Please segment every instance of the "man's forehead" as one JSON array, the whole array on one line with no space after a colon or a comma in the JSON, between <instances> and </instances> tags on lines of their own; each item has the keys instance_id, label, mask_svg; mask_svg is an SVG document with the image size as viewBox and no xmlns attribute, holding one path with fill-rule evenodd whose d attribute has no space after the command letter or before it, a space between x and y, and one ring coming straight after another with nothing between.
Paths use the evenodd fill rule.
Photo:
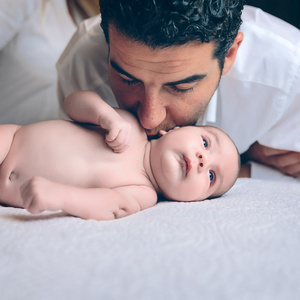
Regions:
<instances>
[{"instance_id":1,"label":"man's forehead","mask_svg":"<svg viewBox=\"0 0 300 300\"><path fill-rule=\"evenodd\" d=\"M209 43L192 42L182 45L177 45L165 47L159 47L154 49L141 42L132 40L118 30L112 25L109 26L109 31L110 51L117 52L113 54L126 54L127 59L131 57L137 61L141 60L142 61L160 64L165 64L169 67L176 67L182 63L185 63L192 60L198 59L198 61L208 61L213 59L214 46L213 42ZM131 51L126 53L129 47Z\"/></svg>"}]
</instances>

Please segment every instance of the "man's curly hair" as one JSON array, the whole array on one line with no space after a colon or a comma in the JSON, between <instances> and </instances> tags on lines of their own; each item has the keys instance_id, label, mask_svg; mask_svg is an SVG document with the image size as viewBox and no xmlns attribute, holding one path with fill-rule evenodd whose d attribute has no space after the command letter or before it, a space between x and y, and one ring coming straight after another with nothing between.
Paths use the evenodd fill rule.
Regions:
<instances>
[{"instance_id":1,"label":"man's curly hair","mask_svg":"<svg viewBox=\"0 0 300 300\"><path fill-rule=\"evenodd\" d=\"M102 16L101 26L104 32L107 42L109 42L108 26L112 25L120 32L134 41L142 43L154 49L159 48L163 48L176 45L182 45L191 42L197 41L204 43L215 42L214 58L217 58L221 68L223 65L224 59L236 36L242 22L241 17L244 4L244 0L99 0L100 9Z\"/></svg>"}]
</instances>

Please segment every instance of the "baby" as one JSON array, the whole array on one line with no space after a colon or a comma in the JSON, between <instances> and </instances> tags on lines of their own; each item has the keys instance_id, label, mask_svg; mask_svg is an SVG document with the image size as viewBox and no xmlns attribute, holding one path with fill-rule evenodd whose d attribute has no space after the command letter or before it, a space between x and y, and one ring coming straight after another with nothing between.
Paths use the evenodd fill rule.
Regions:
<instances>
[{"instance_id":1,"label":"baby","mask_svg":"<svg viewBox=\"0 0 300 300\"><path fill-rule=\"evenodd\" d=\"M62 210L66 213L86 219L107 220L123 217L153 206L157 201L157 194L161 194L168 199L180 201L197 201L212 197L218 197L230 189L236 181L239 171L239 155L233 141L222 131L214 127L204 126L191 126L176 128L167 132L162 131L159 139L148 141L146 134L136 118L128 112L120 109L114 109L104 102L97 94L87 91L72 93L66 100L66 110L72 117L72 107L80 105L82 98L87 101L96 101L99 108L98 119L93 122L99 126L88 124L77 124L70 121L56 120L36 123L24 126L12 125L0 125L0 203L10 206L25 208L32 213L39 213L46 210L53 211Z\"/></svg>"}]
</instances>

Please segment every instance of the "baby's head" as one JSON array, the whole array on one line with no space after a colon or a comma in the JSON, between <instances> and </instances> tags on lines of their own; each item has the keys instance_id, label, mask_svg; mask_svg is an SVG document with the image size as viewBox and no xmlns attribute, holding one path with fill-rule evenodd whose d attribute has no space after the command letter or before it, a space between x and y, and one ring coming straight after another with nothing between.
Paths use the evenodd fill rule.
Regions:
<instances>
[{"instance_id":1,"label":"baby's head","mask_svg":"<svg viewBox=\"0 0 300 300\"><path fill-rule=\"evenodd\" d=\"M240 168L240 157L237 149L234 143L228 135L218 128L210 126L185 126L187 127L176 128L167 132L161 131L162 137L157 140L151 141L151 167L160 193L170 200L185 201L197 201L220 196L229 190L234 184L238 176Z\"/></svg>"}]
</instances>

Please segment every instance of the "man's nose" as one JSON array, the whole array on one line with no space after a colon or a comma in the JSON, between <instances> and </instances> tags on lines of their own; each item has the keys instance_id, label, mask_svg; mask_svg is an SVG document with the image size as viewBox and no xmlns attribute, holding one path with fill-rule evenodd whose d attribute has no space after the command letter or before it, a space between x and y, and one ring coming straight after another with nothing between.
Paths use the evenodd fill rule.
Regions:
<instances>
[{"instance_id":1,"label":"man's nose","mask_svg":"<svg viewBox=\"0 0 300 300\"><path fill-rule=\"evenodd\" d=\"M162 100L157 93L153 92L149 92L145 91L144 95L140 101L137 111L138 116L141 124L144 128L150 130L155 128L158 126L165 120L166 116L166 108Z\"/></svg>"}]
</instances>

